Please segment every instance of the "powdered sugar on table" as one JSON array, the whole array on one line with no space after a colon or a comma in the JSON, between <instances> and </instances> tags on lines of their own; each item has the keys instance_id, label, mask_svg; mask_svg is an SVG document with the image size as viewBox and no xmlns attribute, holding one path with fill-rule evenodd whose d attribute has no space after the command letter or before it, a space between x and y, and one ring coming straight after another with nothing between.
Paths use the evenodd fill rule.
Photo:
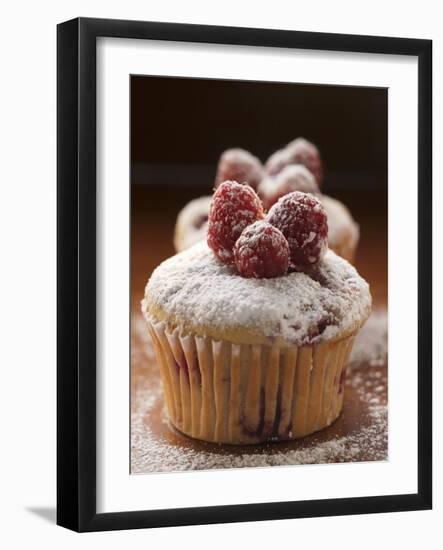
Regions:
<instances>
[{"instance_id":1,"label":"powdered sugar on table","mask_svg":"<svg viewBox=\"0 0 443 550\"><path fill-rule=\"evenodd\" d=\"M387 313L385 309L375 309L372 313L368 320L357 336L355 340L350 359L349 364L352 368L361 366L363 364L370 366L382 366L387 364L388 346L388 324Z\"/></svg>"},{"instance_id":2,"label":"powdered sugar on table","mask_svg":"<svg viewBox=\"0 0 443 550\"><path fill-rule=\"evenodd\" d=\"M331 426L311 436L292 442L239 447L211 445L185 437L171 428L167 419L160 379L142 318L140 314L133 316L132 329L132 345L133 369L131 403L132 407L131 422L131 473L136 474L162 472L232 468L278 466L382 460L387 460L387 413L386 368L378 366L370 368L365 365L355 363L347 378L345 405L341 417Z\"/></svg>"}]
</instances>

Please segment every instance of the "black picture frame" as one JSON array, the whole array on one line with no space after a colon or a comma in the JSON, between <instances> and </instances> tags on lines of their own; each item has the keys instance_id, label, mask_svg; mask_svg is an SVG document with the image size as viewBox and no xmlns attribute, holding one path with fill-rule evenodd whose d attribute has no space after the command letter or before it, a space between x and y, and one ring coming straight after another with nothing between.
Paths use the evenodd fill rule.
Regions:
<instances>
[{"instance_id":1,"label":"black picture frame","mask_svg":"<svg viewBox=\"0 0 443 550\"><path fill-rule=\"evenodd\" d=\"M91 531L234 522L431 509L432 505L432 164L432 42L428 40L197 25L81 18L59 24L57 30L57 232L57 366L57 524L78 531ZM98 37L125 38L350 52L405 55L418 57L418 408L418 489L416 494L237 505L111 513L96 513L96 188L96 41Z\"/></svg>"}]
</instances>

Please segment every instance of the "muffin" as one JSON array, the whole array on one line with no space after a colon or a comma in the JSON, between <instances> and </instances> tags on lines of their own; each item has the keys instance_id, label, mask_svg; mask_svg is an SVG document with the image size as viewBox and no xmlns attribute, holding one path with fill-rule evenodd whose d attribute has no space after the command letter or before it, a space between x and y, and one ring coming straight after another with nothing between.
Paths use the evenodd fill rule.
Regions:
<instances>
[{"instance_id":1,"label":"muffin","mask_svg":"<svg viewBox=\"0 0 443 550\"><path fill-rule=\"evenodd\" d=\"M329 426L340 414L343 402L345 369L355 336L369 315L371 308L371 298L368 285L350 264L327 248L324 208L312 195L293 193L286 200L285 208L295 204L296 221L288 224L288 216L281 216L281 200L266 218L255 201L245 206L236 203L234 219L226 219L226 212L233 213L232 204L226 211L214 200L210 214L208 243L200 242L163 262L153 273L146 287L142 307L160 368L169 419L174 427L188 436L215 443L248 444L299 438ZM224 200L238 199L238 193L220 197ZM231 231L239 231L241 236L232 235Z\"/></svg>"},{"instance_id":2,"label":"muffin","mask_svg":"<svg viewBox=\"0 0 443 550\"><path fill-rule=\"evenodd\" d=\"M313 174L302 164L292 164L283 168L279 173L274 176L267 176L263 178L258 187L257 191L263 202L265 208L268 209L282 197L291 192L296 191L300 191L313 194L317 196L321 195L319 186Z\"/></svg>"},{"instance_id":3,"label":"muffin","mask_svg":"<svg viewBox=\"0 0 443 550\"><path fill-rule=\"evenodd\" d=\"M265 171L271 176L275 176L283 170L287 166L295 164L303 165L312 173L316 180L318 186L322 186L324 170L322 161L319 150L316 145L302 137L299 137L290 142L283 148L272 154L265 163Z\"/></svg>"},{"instance_id":4,"label":"muffin","mask_svg":"<svg viewBox=\"0 0 443 550\"><path fill-rule=\"evenodd\" d=\"M328 217L328 239L330 248L338 255L350 262L354 261L360 235L359 225L354 220L348 208L340 201L332 197L322 194L320 199Z\"/></svg>"},{"instance_id":5,"label":"muffin","mask_svg":"<svg viewBox=\"0 0 443 550\"><path fill-rule=\"evenodd\" d=\"M212 198L211 196L203 196L192 200L184 206L178 215L175 226L173 242L176 251L179 252L184 250L198 242L206 239L208 222L209 209Z\"/></svg>"}]
</instances>

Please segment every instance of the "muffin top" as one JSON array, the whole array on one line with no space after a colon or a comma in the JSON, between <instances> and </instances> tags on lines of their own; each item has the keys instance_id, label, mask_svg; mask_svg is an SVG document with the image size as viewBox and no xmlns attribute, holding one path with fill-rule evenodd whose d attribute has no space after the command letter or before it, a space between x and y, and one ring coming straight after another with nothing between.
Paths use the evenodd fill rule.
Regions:
<instances>
[{"instance_id":1,"label":"muffin top","mask_svg":"<svg viewBox=\"0 0 443 550\"><path fill-rule=\"evenodd\" d=\"M333 248L345 240L349 240L352 247L357 245L359 237L359 226L353 219L348 208L342 203L336 199L326 195L322 195L320 199L327 214L328 218L328 237L329 245Z\"/></svg>"},{"instance_id":2,"label":"muffin top","mask_svg":"<svg viewBox=\"0 0 443 550\"><path fill-rule=\"evenodd\" d=\"M165 322L171 330L177 329L183 334L192 333L242 344L310 345L323 341L331 341L341 339L358 329L368 317L371 309L371 297L368 284L349 263L329 250L322 259L309 273L293 272L280 277L255 279L241 277L233 266L220 263L205 243L201 242L165 261L156 268L146 286L142 309L146 317L152 320Z\"/></svg>"}]
</instances>

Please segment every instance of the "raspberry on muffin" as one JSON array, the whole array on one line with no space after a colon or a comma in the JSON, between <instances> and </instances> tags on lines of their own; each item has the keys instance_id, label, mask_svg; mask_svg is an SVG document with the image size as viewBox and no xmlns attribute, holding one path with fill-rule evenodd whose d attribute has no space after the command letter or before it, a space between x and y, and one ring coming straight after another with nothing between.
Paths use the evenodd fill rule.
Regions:
<instances>
[{"instance_id":1,"label":"raspberry on muffin","mask_svg":"<svg viewBox=\"0 0 443 550\"><path fill-rule=\"evenodd\" d=\"M296 191L281 198L271 209L266 217L266 221L278 228L288 240L290 252L290 267L299 271L303 271L311 267L322 259L328 247L328 242L327 238L328 232L327 215L320 201L313 195Z\"/></svg>"},{"instance_id":2,"label":"raspberry on muffin","mask_svg":"<svg viewBox=\"0 0 443 550\"><path fill-rule=\"evenodd\" d=\"M269 278L281 276L286 274L289 266L289 246L286 239L279 229L264 221L258 221L245 228L241 235L235 244L234 249L235 264L240 275L244 277L265 278Z\"/></svg>"},{"instance_id":3,"label":"raspberry on muffin","mask_svg":"<svg viewBox=\"0 0 443 550\"><path fill-rule=\"evenodd\" d=\"M209 213L207 243L221 262L230 264L234 262L233 248L242 231L249 225L256 221L264 218L263 206L259 198L253 189L246 185L242 185L234 181L225 181L215 191L211 204Z\"/></svg>"},{"instance_id":4,"label":"raspberry on muffin","mask_svg":"<svg viewBox=\"0 0 443 550\"><path fill-rule=\"evenodd\" d=\"M264 171L261 161L246 150L239 148L233 148L225 151L221 156L218 163L215 184L217 188L223 181L230 180L236 181L242 184L247 184L256 190L261 180L263 179Z\"/></svg>"}]
</instances>

